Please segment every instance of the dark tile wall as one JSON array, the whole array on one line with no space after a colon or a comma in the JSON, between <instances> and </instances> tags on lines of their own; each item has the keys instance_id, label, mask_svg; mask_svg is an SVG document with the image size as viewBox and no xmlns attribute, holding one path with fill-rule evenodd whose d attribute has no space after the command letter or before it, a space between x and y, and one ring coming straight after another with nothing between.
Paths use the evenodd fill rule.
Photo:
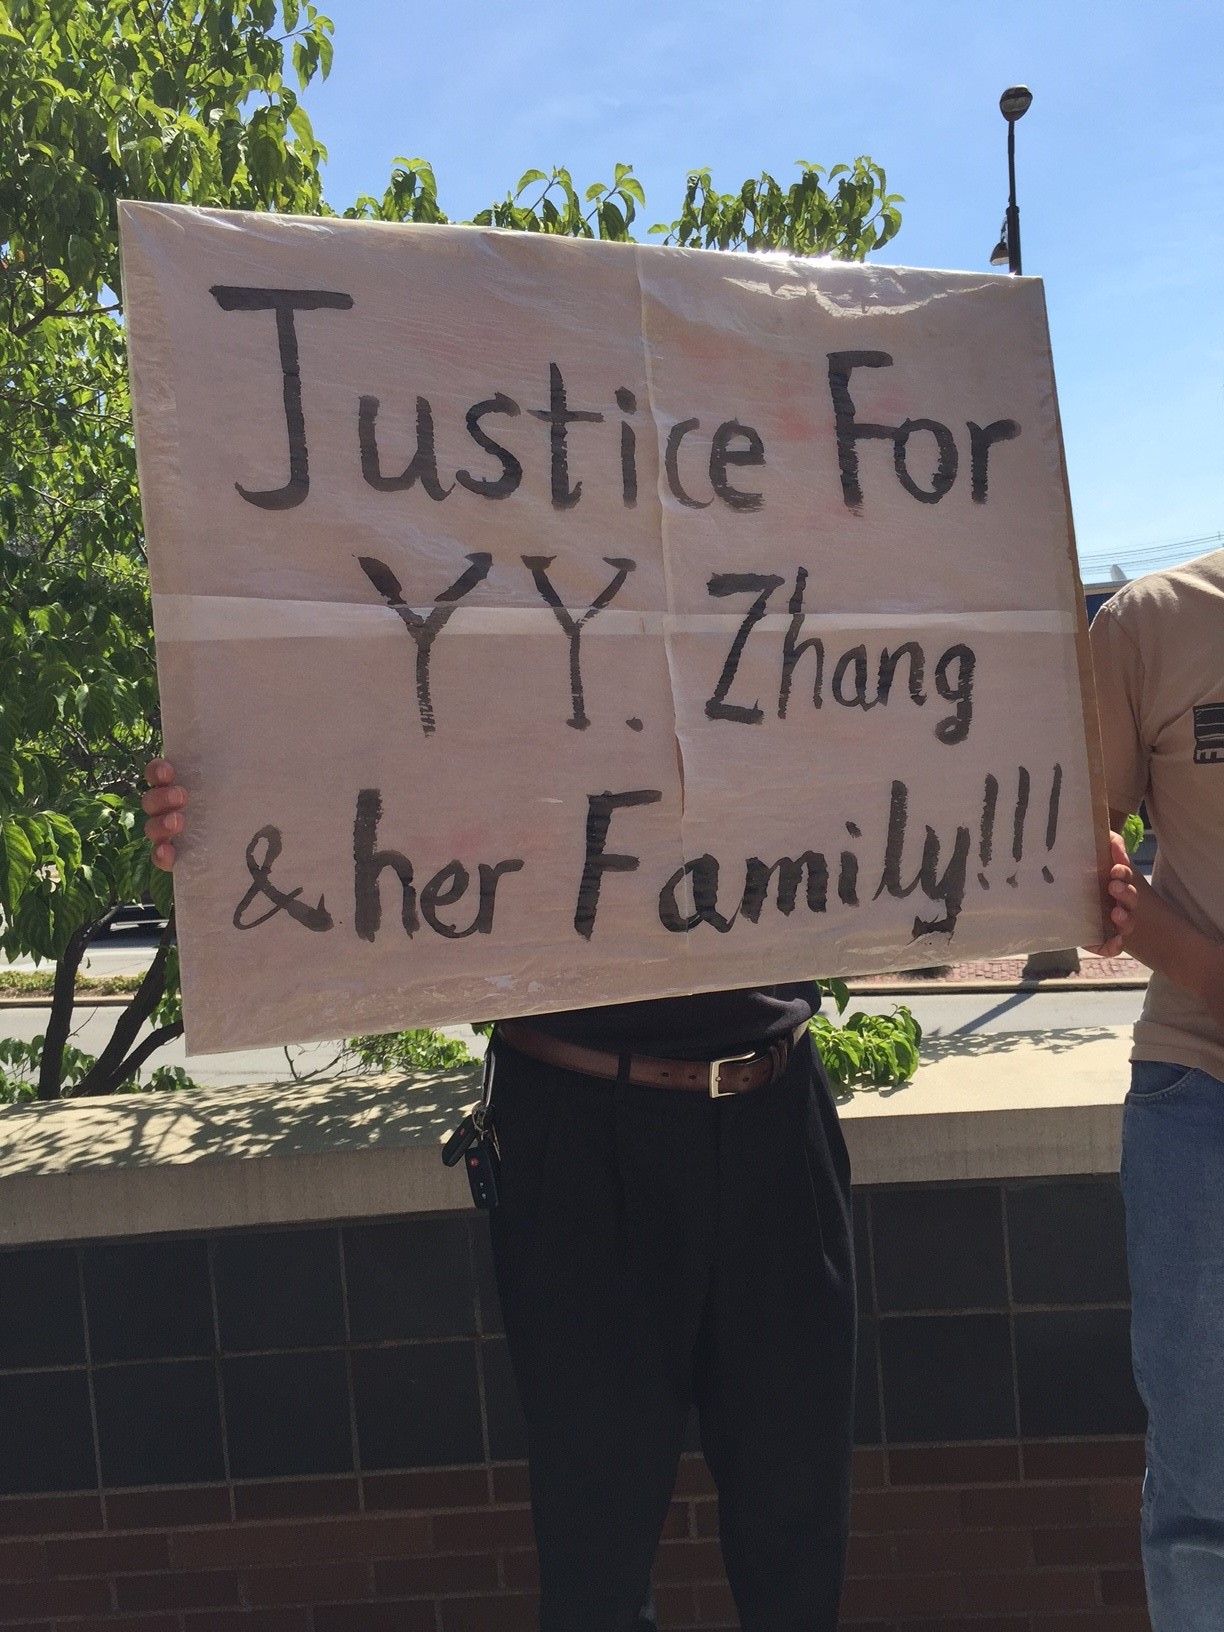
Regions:
<instances>
[{"instance_id":1,"label":"dark tile wall","mask_svg":"<svg viewBox=\"0 0 1224 1632\"><path fill-rule=\"evenodd\" d=\"M1141 1434L1145 1416L1132 1379L1129 1350L1129 1307L1122 1202L1116 1178L885 1188L856 1194L856 1239L859 1254L860 1330L875 1335L880 1442L888 1445ZM871 1443L860 1398L859 1443ZM867 1366L860 1360L860 1397Z\"/></svg>"},{"instance_id":2,"label":"dark tile wall","mask_svg":"<svg viewBox=\"0 0 1224 1632\"><path fill-rule=\"evenodd\" d=\"M486 1225L474 1214L352 1225L0 1251L0 1495L252 1481L474 1463L523 1455L523 1432L497 1310Z\"/></svg>"},{"instance_id":3,"label":"dark tile wall","mask_svg":"<svg viewBox=\"0 0 1224 1632\"><path fill-rule=\"evenodd\" d=\"M520 1459L526 1445L494 1289L485 1221L473 1214L364 1224L0 1251L0 1495L337 1477ZM861 1446L1135 1435L1144 1425L1129 1366L1123 1227L1116 1181L1075 1181L899 1187L860 1192L855 1199L860 1327L856 1437Z\"/></svg>"}]
</instances>

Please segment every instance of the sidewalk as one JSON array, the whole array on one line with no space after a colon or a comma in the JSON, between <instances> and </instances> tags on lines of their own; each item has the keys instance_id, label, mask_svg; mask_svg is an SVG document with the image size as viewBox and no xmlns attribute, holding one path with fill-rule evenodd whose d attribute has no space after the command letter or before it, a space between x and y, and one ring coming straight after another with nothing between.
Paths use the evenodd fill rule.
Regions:
<instances>
[{"instance_id":1,"label":"sidewalk","mask_svg":"<svg viewBox=\"0 0 1224 1632\"><path fill-rule=\"evenodd\" d=\"M1001 990L1052 991L1087 989L1141 989L1147 985L1150 971L1131 957L1102 958L1080 951L1080 973L1068 976L1028 975L1028 957L1021 955L952 963L937 968L848 977L846 984L852 994L885 996L948 991L971 993ZM122 958L89 968L89 974L142 973L148 957L137 949ZM17 995L0 995L0 1008L49 1008L52 994L30 992ZM81 1000L97 1008L126 1007L132 994L101 995L81 993ZM14 969L33 966L28 960L11 964Z\"/></svg>"},{"instance_id":2,"label":"sidewalk","mask_svg":"<svg viewBox=\"0 0 1224 1632\"><path fill-rule=\"evenodd\" d=\"M1085 989L1135 989L1147 986L1149 970L1129 956L1104 958L1080 951L1080 973L1066 976L1031 975L1027 972L1028 958L1022 955L948 964L925 972L920 970L849 978L847 984L852 994L900 995L936 991L987 992L1003 989L1055 991Z\"/></svg>"}]
</instances>

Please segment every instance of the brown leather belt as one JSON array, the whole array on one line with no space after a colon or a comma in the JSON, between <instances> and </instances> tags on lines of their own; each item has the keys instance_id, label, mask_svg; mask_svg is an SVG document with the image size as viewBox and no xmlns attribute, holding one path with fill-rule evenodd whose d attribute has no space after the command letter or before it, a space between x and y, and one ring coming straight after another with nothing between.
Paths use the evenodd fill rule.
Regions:
<instances>
[{"instance_id":1,"label":"brown leather belt","mask_svg":"<svg viewBox=\"0 0 1224 1632\"><path fill-rule=\"evenodd\" d=\"M627 1080L633 1084L698 1092L716 1098L766 1087L783 1074L796 1046L808 1028L806 1021L773 1043L747 1054L708 1060L689 1061L633 1054L626 1056L559 1040L521 1020L498 1021L495 1034L516 1051L560 1068L615 1081L621 1076L621 1059L628 1059Z\"/></svg>"}]
</instances>

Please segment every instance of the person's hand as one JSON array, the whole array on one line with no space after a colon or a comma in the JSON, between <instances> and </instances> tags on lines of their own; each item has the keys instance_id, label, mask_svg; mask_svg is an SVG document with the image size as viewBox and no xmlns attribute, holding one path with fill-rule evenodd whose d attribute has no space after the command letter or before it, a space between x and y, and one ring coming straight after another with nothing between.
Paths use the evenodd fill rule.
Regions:
<instances>
[{"instance_id":1,"label":"person's hand","mask_svg":"<svg viewBox=\"0 0 1224 1632\"><path fill-rule=\"evenodd\" d=\"M1123 951L1125 939L1134 928L1135 912L1139 894L1137 876L1128 857L1123 839L1117 832L1110 831L1111 867L1105 884L1111 901L1109 917L1115 932L1101 944L1086 948L1091 952L1104 957L1115 957Z\"/></svg>"},{"instance_id":2,"label":"person's hand","mask_svg":"<svg viewBox=\"0 0 1224 1632\"><path fill-rule=\"evenodd\" d=\"M154 759L146 766L145 775L151 790L142 796L141 805L147 816L144 830L151 847L151 860L154 866L166 871L172 870L176 861L175 841L182 837L186 824L184 810L187 800L187 793L175 780L174 768L166 760Z\"/></svg>"}]
</instances>

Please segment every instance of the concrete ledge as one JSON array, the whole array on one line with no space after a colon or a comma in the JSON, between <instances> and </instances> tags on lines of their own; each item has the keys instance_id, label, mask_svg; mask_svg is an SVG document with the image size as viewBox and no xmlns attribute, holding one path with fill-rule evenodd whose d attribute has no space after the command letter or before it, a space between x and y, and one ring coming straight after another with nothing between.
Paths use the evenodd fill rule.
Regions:
<instances>
[{"instance_id":1,"label":"concrete ledge","mask_svg":"<svg viewBox=\"0 0 1224 1632\"><path fill-rule=\"evenodd\" d=\"M294 1089L214 1089L0 1109L0 1244L128 1236L384 1216L467 1208L470 1204L464 1173L441 1167L438 1144L479 1091L479 1068L412 1079L313 1084ZM1117 1171L1130 1028L927 1039L919 1075L903 1089L854 1094L841 1108L857 1183L866 1185L1031 1177Z\"/></svg>"},{"instance_id":2,"label":"concrete ledge","mask_svg":"<svg viewBox=\"0 0 1224 1632\"><path fill-rule=\"evenodd\" d=\"M1129 1085L1130 1028L1079 1028L1049 1033L975 1034L923 1041L923 1063L913 1081L899 1089L855 1094L840 1110L857 1184L933 1182L1117 1172L1120 1156L1122 1102Z\"/></svg>"}]
</instances>

